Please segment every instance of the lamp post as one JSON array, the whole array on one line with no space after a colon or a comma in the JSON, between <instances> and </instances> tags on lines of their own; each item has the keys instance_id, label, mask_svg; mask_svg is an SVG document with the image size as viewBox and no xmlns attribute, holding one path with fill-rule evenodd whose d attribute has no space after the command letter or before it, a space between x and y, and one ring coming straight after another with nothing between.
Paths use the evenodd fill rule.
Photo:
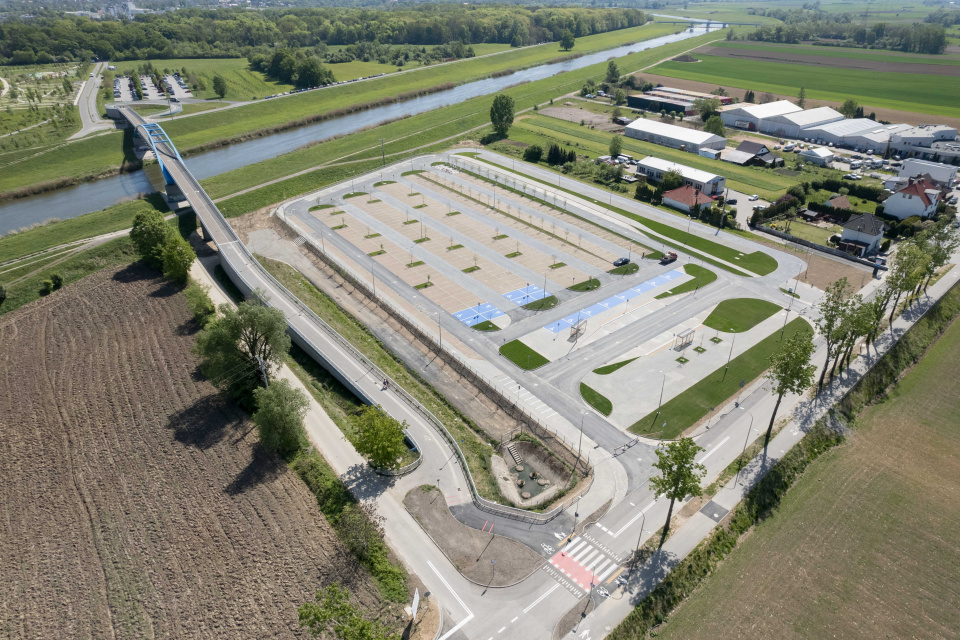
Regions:
<instances>
[{"instance_id":1,"label":"lamp post","mask_svg":"<svg viewBox=\"0 0 960 640\"><path fill-rule=\"evenodd\" d=\"M658 408L654 420L656 420L659 416L661 411L662 403L662 398L665 386L665 373L662 371L660 371L661 375L663 376L662 381L661 391L658 402Z\"/></svg>"},{"instance_id":2,"label":"lamp post","mask_svg":"<svg viewBox=\"0 0 960 640\"><path fill-rule=\"evenodd\" d=\"M751 413L742 407L738 406L739 409L743 410L746 414L750 416L750 421L740 458L740 463L738 466L738 471L735 484L739 484L740 474L742 470L742 457L744 454L750 435L752 431L753 417L752 413Z\"/></svg>"}]
</instances>

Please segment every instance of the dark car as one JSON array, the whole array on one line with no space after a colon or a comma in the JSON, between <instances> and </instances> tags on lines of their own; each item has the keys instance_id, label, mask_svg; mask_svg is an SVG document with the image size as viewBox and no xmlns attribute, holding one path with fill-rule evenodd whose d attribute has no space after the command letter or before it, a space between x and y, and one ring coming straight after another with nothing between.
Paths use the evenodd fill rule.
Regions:
<instances>
[{"instance_id":1,"label":"dark car","mask_svg":"<svg viewBox=\"0 0 960 640\"><path fill-rule=\"evenodd\" d=\"M619 267L624 266L630 264L631 260L629 258L623 257L618 259L613 262L614 267Z\"/></svg>"},{"instance_id":2,"label":"dark car","mask_svg":"<svg viewBox=\"0 0 960 640\"><path fill-rule=\"evenodd\" d=\"M726 199L726 203L730 205L737 205L738 202L736 198Z\"/></svg>"}]
</instances>

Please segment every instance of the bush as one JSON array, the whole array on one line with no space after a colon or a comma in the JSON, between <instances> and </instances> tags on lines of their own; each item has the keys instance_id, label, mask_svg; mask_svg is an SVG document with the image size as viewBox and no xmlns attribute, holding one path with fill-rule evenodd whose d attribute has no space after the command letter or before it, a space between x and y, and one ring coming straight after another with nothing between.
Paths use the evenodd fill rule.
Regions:
<instances>
[{"instance_id":1,"label":"bush","mask_svg":"<svg viewBox=\"0 0 960 640\"><path fill-rule=\"evenodd\" d=\"M543 156L543 150L541 146L537 145L531 145L524 150L523 155L523 159L529 162L536 163L540 161Z\"/></svg>"},{"instance_id":2,"label":"bush","mask_svg":"<svg viewBox=\"0 0 960 640\"><path fill-rule=\"evenodd\" d=\"M891 245L891 241L890 239L886 239L881 243L880 250L882 252L888 252Z\"/></svg>"},{"instance_id":3,"label":"bush","mask_svg":"<svg viewBox=\"0 0 960 640\"><path fill-rule=\"evenodd\" d=\"M7 293L5 287L6 286L0 285L0 304L1 306L6 299L7 295Z\"/></svg>"},{"instance_id":4,"label":"bush","mask_svg":"<svg viewBox=\"0 0 960 640\"><path fill-rule=\"evenodd\" d=\"M57 290L63 287L64 281L62 275L58 273L55 273L50 275L50 281L52 285L52 290Z\"/></svg>"},{"instance_id":5,"label":"bush","mask_svg":"<svg viewBox=\"0 0 960 640\"><path fill-rule=\"evenodd\" d=\"M277 380L265 388L258 388L253 391L257 409L252 418L257 427L261 441L266 447L275 451L282 456L289 456L305 446L307 440L303 420L309 406L307 398L302 391L294 387L286 380Z\"/></svg>"},{"instance_id":6,"label":"bush","mask_svg":"<svg viewBox=\"0 0 960 640\"><path fill-rule=\"evenodd\" d=\"M161 248L163 275L170 280L181 284L187 282L191 266L196 257L191 245L176 232L170 229L163 241Z\"/></svg>"},{"instance_id":7,"label":"bush","mask_svg":"<svg viewBox=\"0 0 960 640\"><path fill-rule=\"evenodd\" d=\"M194 318L201 328L206 327L215 316L216 310L215 306L209 296L209 287L191 280L184 293L188 306L193 314Z\"/></svg>"},{"instance_id":8,"label":"bush","mask_svg":"<svg viewBox=\"0 0 960 640\"><path fill-rule=\"evenodd\" d=\"M47 279L41 282L41 286L39 290L40 295L43 296L49 295L54 289L53 283L51 279Z\"/></svg>"}]
</instances>

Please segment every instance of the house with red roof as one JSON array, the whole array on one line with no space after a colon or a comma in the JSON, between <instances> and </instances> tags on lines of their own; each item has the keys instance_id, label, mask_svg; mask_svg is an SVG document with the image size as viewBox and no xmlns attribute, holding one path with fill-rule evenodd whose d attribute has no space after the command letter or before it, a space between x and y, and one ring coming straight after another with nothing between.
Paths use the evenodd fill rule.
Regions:
<instances>
[{"instance_id":1,"label":"house with red roof","mask_svg":"<svg viewBox=\"0 0 960 640\"><path fill-rule=\"evenodd\" d=\"M914 216L918 216L922 218L927 218L934 215L942 195L941 191L933 184L922 179L920 180L911 180L909 184L894 193L883 202L883 210L885 214L894 216L901 220Z\"/></svg>"},{"instance_id":2,"label":"house with red roof","mask_svg":"<svg viewBox=\"0 0 960 640\"><path fill-rule=\"evenodd\" d=\"M663 194L663 204L672 208L689 213L698 205L702 207L706 206L710 206L714 203L712 198L704 194L691 185L684 185L684 186L668 191Z\"/></svg>"}]
</instances>

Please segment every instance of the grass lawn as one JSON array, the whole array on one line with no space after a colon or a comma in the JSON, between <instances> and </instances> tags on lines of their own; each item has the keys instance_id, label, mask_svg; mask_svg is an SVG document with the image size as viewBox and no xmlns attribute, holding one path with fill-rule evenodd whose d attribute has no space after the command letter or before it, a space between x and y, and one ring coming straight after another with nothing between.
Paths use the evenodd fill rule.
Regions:
<instances>
[{"instance_id":1,"label":"grass lawn","mask_svg":"<svg viewBox=\"0 0 960 640\"><path fill-rule=\"evenodd\" d=\"M261 264L288 289L359 350L434 414L446 427L455 438L462 441L461 446L480 494L489 499L502 500L498 487L490 473L490 446L470 426L461 414L443 400L441 396L404 365L388 348L371 334L368 329L305 279L295 269L281 262L260 258Z\"/></svg>"},{"instance_id":2,"label":"grass lawn","mask_svg":"<svg viewBox=\"0 0 960 640\"><path fill-rule=\"evenodd\" d=\"M817 459L784 497L774 516L760 523L657 631L660 640L742 638L746 640L773 638L955 638L960 627L960 550L956 534L960 529L960 420L960 398L955 389L960 370L960 323L955 322L883 399L862 412L853 424L853 436Z\"/></svg>"},{"instance_id":3,"label":"grass lawn","mask_svg":"<svg viewBox=\"0 0 960 640\"><path fill-rule=\"evenodd\" d=\"M217 97L213 89L213 77L218 73L223 76L227 84L226 100L251 100L291 90L294 85L273 81L262 73L251 69L246 58L199 58L195 59L157 59L149 61L161 72L165 69L182 72L182 68L186 68L187 72L194 75L205 84L206 89L192 92L195 98L213 99ZM125 75L147 60L130 61L118 62L116 75Z\"/></svg>"},{"instance_id":4,"label":"grass lawn","mask_svg":"<svg viewBox=\"0 0 960 640\"><path fill-rule=\"evenodd\" d=\"M619 267L616 267L608 271L609 274L616 275L627 275L635 273L639 271L639 265L636 263L628 263L630 264L623 265Z\"/></svg>"},{"instance_id":5,"label":"grass lawn","mask_svg":"<svg viewBox=\"0 0 960 640\"><path fill-rule=\"evenodd\" d=\"M584 383L580 383L580 391L581 395L588 404L605 416L609 416L612 411L612 402L604 396Z\"/></svg>"},{"instance_id":6,"label":"grass lawn","mask_svg":"<svg viewBox=\"0 0 960 640\"><path fill-rule=\"evenodd\" d=\"M590 277L588 280L580 282L568 287L569 290L580 292L593 291L601 286L600 280Z\"/></svg>"},{"instance_id":7,"label":"grass lawn","mask_svg":"<svg viewBox=\"0 0 960 640\"><path fill-rule=\"evenodd\" d=\"M703 325L716 330L731 333L745 332L773 315L782 308L778 305L761 299L747 298L723 300L706 319Z\"/></svg>"},{"instance_id":8,"label":"grass lawn","mask_svg":"<svg viewBox=\"0 0 960 640\"><path fill-rule=\"evenodd\" d=\"M631 358L629 359L603 366L592 371L599 375L608 375L616 371L637 359L638 358Z\"/></svg>"},{"instance_id":9,"label":"grass lawn","mask_svg":"<svg viewBox=\"0 0 960 640\"><path fill-rule=\"evenodd\" d=\"M632 433L648 435L657 438L661 437L660 424L665 420L667 425L662 434L663 439L673 439L698 422L701 418L735 394L740 389L740 379L748 384L769 369L769 359L780 345L780 331L776 331L769 336L732 360L725 375L725 366L719 368L664 404L658 417L654 411L634 423L629 429ZM809 324L804 318L796 318L785 326L784 339L788 339L800 331L813 332Z\"/></svg>"},{"instance_id":10,"label":"grass lawn","mask_svg":"<svg viewBox=\"0 0 960 640\"><path fill-rule=\"evenodd\" d=\"M717 279L717 273L698 265L691 264L687 264L683 266L685 271L688 275L694 276L694 279L683 283L663 293L657 295L655 299L661 299L697 290L713 282Z\"/></svg>"},{"instance_id":11,"label":"grass lawn","mask_svg":"<svg viewBox=\"0 0 960 640\"><path fill-rule=\"evenodd\" d=\"M492 331L496 331L500 330L500 327L490 321L483 321L472 326L473 329L486 332Z\"/></svg>"},{"instance_id":12,"label":"grass lawn","mask_svg":"<svg viewBox=\"0 0 960 640\"><path fill-rule=\"evenodd\" d=\"M523 308L529 310L538 311L551 309L557 305L559 301L556 296L550 295L522 306Z\"/></svg>"},{"instance_id":13,"label":"grass lawn","mask_svg":"<svg viewBox=\"0 0 960 640\"><path fill-rule=\"evenodd\" d=\"M798 238L804 239L825 246L829 246L828 242L830 237L842 232L842 228L836 225L828 229L800 222L795 220L790 225L788 233ZM768 225L781 231L785 231L785 225L781 220Z\"/></svg>"},{"instance_id":14,"label":"grass lawn","mask_svg":"<svg viewBox=\"0 0 960 640\"><path fill-rule=\"evenodd\" d=\"M831 68L828 73L819 66L748 60L737 60L735 64L723 57L697 55L702 60L695 64L667 61L651 69L652 73L696 81L795 96L800 87L805 87L807 99L821 99L841 102L848 98L854 98L869 111L870 106L952 117L960 117L960 109L952 96L960 95L960 77L954 76L898 73Z\"/></svg>"},{"instance_id":15,"label":"grass lawn","mask_svg":"<svg viewBox=\"0 0 960 640\"><path fill-rule=\"evenodd\" d=\"M503 345L498 351L509 360L524 370L533 370L550 362L548 359L517 339Z\"/></svg>"}]
</instances>

